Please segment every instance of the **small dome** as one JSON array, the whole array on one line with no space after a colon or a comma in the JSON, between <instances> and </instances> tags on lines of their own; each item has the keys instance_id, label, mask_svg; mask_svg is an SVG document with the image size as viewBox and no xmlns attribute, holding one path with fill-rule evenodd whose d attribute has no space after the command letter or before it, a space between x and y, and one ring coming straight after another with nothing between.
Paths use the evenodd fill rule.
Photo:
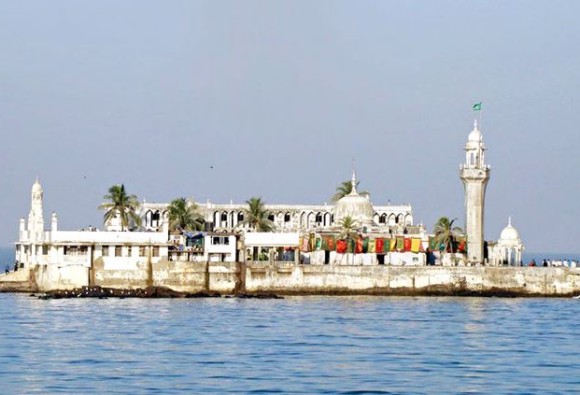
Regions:
<instances>
[{"instance_id":1,"label":"small dome","mask_svg":"<svg viewBox=\"0 0 580 395\"><path fill-rule=\"evenodd\" d=\"M42 194L43 192L42 188L37 178L36 180L32 187L32 194Z\"/></svg>"},{"instance_id":2,"label":"small dome","mask_svg":"<svg viewBox=\"0 0 580 395\"><path fill-rule=\"evenodd\" d=\"M468 137L468 142L473 142L477 143L482 142L482 135L478 128L477 121L475 121L474 124L474 128L470 133Z\"/></svg>"},{"instance_id":3,"label":"small dome","mask_svg":"<svg viewBox=\"0 0 580 395\"><path fill-rule=\"evenodd\" d=\"M501 232L499 241L521 243L521 240L518 232L516 228L514 228L511 224L511 217L508 222L508 224Z\"/></svg>"},{"instance_id":4,"label":"small dome","mask_svg":"<svg viewBox=\"0 0 580 395\"><path fill-rule=\"evenodd\" d=\"M365 196L359 195L356 189L356 179L353 172L352 188L351 193L338 200L334 207L335 222L338 223L344 218L349 216L356 221L357 226L372 226L373 223L374 209L369 197Z\"/></svg>"}]
</instances>

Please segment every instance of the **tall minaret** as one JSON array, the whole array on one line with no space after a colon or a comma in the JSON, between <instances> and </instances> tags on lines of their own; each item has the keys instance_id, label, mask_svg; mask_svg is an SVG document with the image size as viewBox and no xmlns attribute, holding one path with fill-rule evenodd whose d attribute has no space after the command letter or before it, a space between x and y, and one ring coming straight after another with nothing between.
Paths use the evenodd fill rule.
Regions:
<instances>
[{"instance_id":1,"label":"tall minaret","mask_svg":"<svg viewBox=\"0 0 580 395\"><path fill-rule=\"evenodd\" d=\"M485 152L486 148L483 142L482 135L477 126L477 121L475 121L474 128L469 135L465 149L466 153L465 163L460 166L460 177L464 185L465 195L466 219L467 251L469 262L483 263L484 259L484 204L486 187L490 176L490 167L485 164Z\"/></svg>"},{"instance_id":2,"label":"tall minaret","mask_svg":"<svg viewBox=\"0 0 580 395\"><path fill-rule=\"evenodd\" d=\"M38 178L32 187L31 194L31 208L28 217L28 225L29 241L42 241L44 237L43 201L43 190L38 180Z\"/></svg>"}]
</instances>

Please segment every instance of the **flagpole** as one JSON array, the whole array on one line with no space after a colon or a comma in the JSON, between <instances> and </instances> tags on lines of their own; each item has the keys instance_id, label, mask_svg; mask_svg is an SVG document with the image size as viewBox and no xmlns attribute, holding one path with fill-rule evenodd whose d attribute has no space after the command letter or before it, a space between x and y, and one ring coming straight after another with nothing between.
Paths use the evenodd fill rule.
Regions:
<instances>
[{"instance_id":1,"label":"flagpole","mask_svg":"<svg viewBox=\"0 0 580 395\"><path fill-rule=\"evenodd\" d=\"M479 111L479 128L481 132L483 130L482 123L482 119L483 107L482 105Z\"/></svg>"}]
</instances>

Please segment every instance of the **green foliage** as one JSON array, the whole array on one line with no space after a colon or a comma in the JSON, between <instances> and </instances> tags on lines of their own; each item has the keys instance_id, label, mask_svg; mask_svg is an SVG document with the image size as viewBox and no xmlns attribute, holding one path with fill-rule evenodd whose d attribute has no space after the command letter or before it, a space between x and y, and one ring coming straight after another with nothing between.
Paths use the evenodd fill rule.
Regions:
<instances>
[{"instance_id":1,"label":"green foliage","mask_svg":"<svg viewBox=\"0 0 580 395\"><path fill-rule=\"evenodd\" d=\"M352 192L352 181L350 180L346 180L348 181L343 181L336 189L336 193L332 196L331 200L335 203L339 200L348 195ZM361 195L366 195L370 194L366 191L363 191L358 193ZM356 181L356 187L358 188L360 181Z\"/></svg>"},{"instance_id":2,"label":"green foliage","mask_svg":"<svg viewBox=\"0 0 580 395\"><path fill-rule=\"evenodd\" d=\"M349 216L345 216L347 217L342 218L339 223L341 230L341 237L344 238L349 239L349 240L357 236L358 232L357 231L358 228L356 220Z\"/></svg>"},{"instance_id":3,"label":"green foliage","mask_svg":"<svg viewBox=\"0 0 580 395\"><path fill-rule=\"evenodd\" d=\"M109 188L108 194L104 196L104 199L109 201L100 205L98 209L105 210L104 219L104 223L108 223L113 219L118 217L120 218L122 230L127 230L131 220L136 226L141 226L141 219L137 213L140 204L135 195L128 195L123 184L119 185L114 185Z\"/></svg>"},{"instance_id":4,"label":"green foliage","mask_svg":"<svg viewBox=\"0 0 580 395\"><path fill-rule=\"evenodd\" d=\"M171 231L179 230L180 231L194 231L203 230L204 224L205 223L204 219L198 210L198 206L194 203L189 201L186 198L183 197L172 200L168 207L169 227Z\"/></svg>"},{"instance_id":5,"label":"green foliage","mask_svg":"<svg viewBox=\"0 0 580 395\"><path fill-rule=\"evenodd\" d=\"M444 251L451 252L456 252L457 239L462 236L463 236L464 232L462 228L452 226L457 219L450 220L447 216L439 218L434 227L434 232L435 242L439 245L443 245Z\"/></svg>"},{"instance_id":6,"label":"green foliage","mask_svg":"<svg viewBox=\"0 0 580 395\"><path fill-rule=\"evenodd\" d=\"M268 219L268 213L264 207L265 205L261 198L253 197L246 201L248 208L244 210L244 219L241 224L247 224L253 229L258 232L269 232L274 230L274 223Z\"/></svg>"}]
</instances>

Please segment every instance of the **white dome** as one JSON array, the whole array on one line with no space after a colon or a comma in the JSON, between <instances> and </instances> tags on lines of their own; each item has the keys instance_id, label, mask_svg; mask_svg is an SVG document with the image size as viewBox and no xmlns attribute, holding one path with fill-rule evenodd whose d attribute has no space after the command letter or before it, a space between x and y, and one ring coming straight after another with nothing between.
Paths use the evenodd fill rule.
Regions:
<instances>
[{"instance_id":1,"label":"white dome","mask_svg":"<svg viewBox=\"0 0 580 395\"><path fill-rule=\"evenodd\" d=\"M368 198L357 194L350 194L345 196L338 201L335 206L335 222L339 222L344 218L348 216L355 220L358 226L367 226L372 225L374 210L372 204Z\"/></svg>"},{"instance_id":2,"label":"white dome","mask_svg":"<svg viewBox=\"0 0 580 395\"><path fill-rule=\"evenodd\" d=\"M499 241L508 242L512 242L521 243L521 240L518 232L516 228L514 228L511 224L511 217L509 221L508 220L508 225L502 230Z\"/></svg>"},{"instance_id":3,"label":"white dome","mask_svg":"<svg viewBox=\"0 0 580 395\"><path fill-rule=\"evenodd\" d=\"M356 189L356 179L353 171L352 186L351 193L338 200L335 205L334 212L335 217L334 219L335 223L339 223L343 219L349 216L356 221L356 226L372 226L373 223L374 209L369 197L365 196L359 195Z\"/></svg>"},{"instance_id":4,"label":"white dome","mask_svg":"<svg viewBox=\"0 0 580 395\"><path fill-rule=\"evenodd\" d=\"M478 128L477 123L475 121L474 128L470 133L468 136L468 142L470 142L477 143L482 142L482 135Z\"/></svg>"}]
</instances>

